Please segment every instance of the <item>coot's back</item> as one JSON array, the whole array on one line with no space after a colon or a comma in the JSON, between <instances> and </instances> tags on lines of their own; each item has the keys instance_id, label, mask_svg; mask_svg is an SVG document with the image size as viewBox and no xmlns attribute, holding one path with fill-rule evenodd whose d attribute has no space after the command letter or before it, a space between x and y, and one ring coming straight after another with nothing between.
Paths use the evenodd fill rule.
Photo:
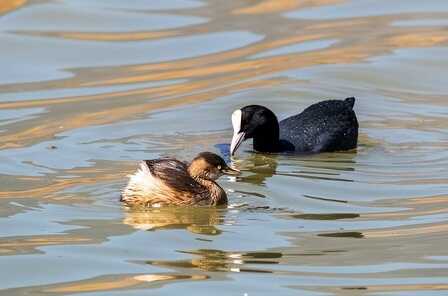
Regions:
<instances>
[{"instance_id":1,"label":"coot's back","mask_svg":"<svg viewBox=\"0 0 448 296\"><path fill-rule=\"evenodd\" d=\"M351 97L344 100L327 100L312 105L308 107L301 113L290 117L279 122L281 144L288 150L307 153L329 152L356 148L358 135L358 122L353 108L355 101L355 97Z\"/></svg>"}]
</instances>

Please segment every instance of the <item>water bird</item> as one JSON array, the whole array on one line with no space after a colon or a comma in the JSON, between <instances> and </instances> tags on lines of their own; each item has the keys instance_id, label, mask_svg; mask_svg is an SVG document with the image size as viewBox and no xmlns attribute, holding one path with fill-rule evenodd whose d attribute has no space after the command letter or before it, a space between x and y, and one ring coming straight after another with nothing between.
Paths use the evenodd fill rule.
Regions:
<instances>
[{"instance_id":1,"label":"water bird","mask_svg":"<svg viewBox=\"0 0 448 296\"><path fill-rule=\"evenodd\" d=\"M222 158L216 154L209 152L203 152L199 154L188 164L173 158L164 158L142 161L138 170L133 174L129 176L129 180L121 195L121 201L130 206L136 206L155 207L171 205L188 206L218 206L227 204L227 196L224 190L214 181L224 174L233 175L238 175L240 171L230 168Z\"/></svg>"},{"instance_id":2,"label":"water bird","mask_svg":"<svg viewBox=\"0 0 448 296\"><path fill-rule=\"evenodd\" d=\"M266 107L258 105L249 105L234 111L231 118L234 132L230 147L230 154L233 156L243 141L252 138L254 150L260 152L270 152L313 153L349 150L357 147L358 131L358 123L354 109L355 97L351 97L344 100L325 100L309 106L300 113L278 122L276 115Z\"/></svg>"}]
</instances>

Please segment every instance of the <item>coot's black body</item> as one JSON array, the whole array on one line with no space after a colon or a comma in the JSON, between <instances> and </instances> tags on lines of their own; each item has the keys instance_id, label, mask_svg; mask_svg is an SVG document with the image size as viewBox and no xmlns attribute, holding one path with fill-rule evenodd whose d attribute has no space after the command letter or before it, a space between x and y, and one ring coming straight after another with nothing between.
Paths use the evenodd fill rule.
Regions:
<instances>
[{"instance_id":1,"label":"coot's black body","mask_svg":"<svg viewBox=\"0 0 448 296\"><path fill-rule=\"evenodd\" d=\"M286 150L291 149L291 151L304 152L327 152L352 149L357 146L358 130L358 122L353 109L355 98L349 98L343 101L341 100L330 100L324 101L311 105L299 114L287 118L279 122L279 137L286 145Z\"/></svg>"},{"instance_id":2,"label":"coot's black body","mask_svg":"<svg viewBox=\"0 0 448 296\"><path fill-rule=\"evenodd\" d=\"M253 138L254 150L262 152L278 152L311 153L328 152L346 150L356 148L358 136L358 122L353 107L356 99L352 97L344 100L327 100L312 105L308 107L301 113L290 117L278 122L274 113L265 107L257 105L251 105L235 111L232 117L232 121L234 128L234 135L231 146L231 154L233 154L244 139Z\"/></svg>"}]
</instances>

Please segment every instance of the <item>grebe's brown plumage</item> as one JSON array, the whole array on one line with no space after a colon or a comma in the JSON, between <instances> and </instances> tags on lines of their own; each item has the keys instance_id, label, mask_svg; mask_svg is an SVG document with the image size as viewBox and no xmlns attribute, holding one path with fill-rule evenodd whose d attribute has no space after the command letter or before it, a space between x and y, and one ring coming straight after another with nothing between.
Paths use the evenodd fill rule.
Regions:
<instances>
[{"instance_id":1,"label":"grebe's brown plumage","mask_svg":"<svg viewBox=\"0 0 448 296\"><path fill-rule=\"evenodd\" d=\"M204 152L197 155L189 165L181 161L171 158L166 158L142 161L139 168L135 174L130 175L130 179L121 196L121 201L129 205L148 206L156 206L173 205L190 206L194 205L209 206L223 205L227 204L227 197L225 191L214 181L224 174L238 174L238 171L228 167L224 160L219 156L210 152Z\"/></svg>"}]
</instances>

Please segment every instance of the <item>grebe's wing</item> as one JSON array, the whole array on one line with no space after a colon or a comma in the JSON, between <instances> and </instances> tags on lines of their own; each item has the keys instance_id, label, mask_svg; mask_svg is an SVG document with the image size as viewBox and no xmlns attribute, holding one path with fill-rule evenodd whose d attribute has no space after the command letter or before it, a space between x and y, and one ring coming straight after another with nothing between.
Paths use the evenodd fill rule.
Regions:
<instances>
[{"instance_id":1,"label":"grebe's wing","mask_svg":"<svg viewBox=\"0 0 448 296\"><path fill-rule=\"evenodd\" d=\"M163 159L146 160L144 161L149 169L151 175L160 180L170 189L175 190L182 193L188 193L196 195L202 194L206 189L200 184L193 179L188 172L188 168L187 164L183 162L176 159L167 158Z\"/></svg>"}]
</instances>

